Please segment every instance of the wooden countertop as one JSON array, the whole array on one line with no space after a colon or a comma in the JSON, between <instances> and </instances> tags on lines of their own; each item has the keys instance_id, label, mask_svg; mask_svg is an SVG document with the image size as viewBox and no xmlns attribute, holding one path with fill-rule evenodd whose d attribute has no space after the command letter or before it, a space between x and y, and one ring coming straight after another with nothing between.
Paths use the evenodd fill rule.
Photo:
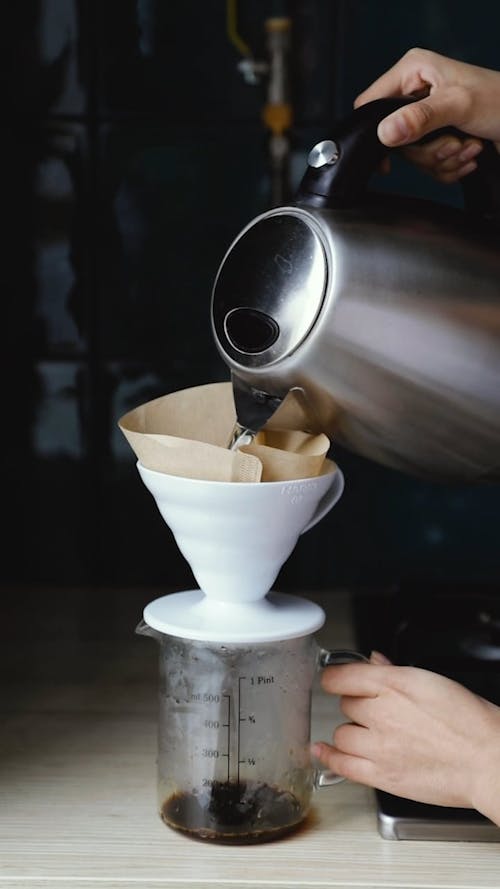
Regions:
<instances>
[{"instance_id":1,"label":"wooden countertop","mask_svg":"<svg viewBox=\"0 0 500 889\"><path fill-rule=\"evenodd\" d=\"M156 813L156 651L153 641L134 636L132 623L129 639L68 641L33 639L13 645L9 660L11 680L3 687L0 773L0 889L34 889L60 886L69 889L148 889L165 886L171 889L252 887L282 889L293 887L355 887L411 889L415 887L500 888L500 844L384 840L378 835L372 790L346 782L316 791L312 817L300 832L270 844L237 847L215 846L194 841L165 828ZM333 592L330 597L309 596L327 607L328 623L318 636L320 642L331 647L351 646L348 595ZM328 738L340 717L333 698L318 692L314 704L313 738Z\"/></svg>"}]
</instances>

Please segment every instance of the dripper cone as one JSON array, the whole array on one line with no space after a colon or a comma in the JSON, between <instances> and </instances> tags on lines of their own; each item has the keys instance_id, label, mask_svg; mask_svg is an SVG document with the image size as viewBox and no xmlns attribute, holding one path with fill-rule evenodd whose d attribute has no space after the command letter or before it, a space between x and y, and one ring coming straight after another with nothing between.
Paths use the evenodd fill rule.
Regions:
<instances>
[{"instance_id":1,"label":"dripper cone","mask_svg":"<svg viewBox=\"0 0 500 889\"><path fill-rule=\"evenodd\" d=\"M210 481L174 476L148 469L138 462L137 467L142 480L154 498L162 516L173 533L180 551L189 564L200 588L209 599L221 602L250 603L263 599L270 590L282 566L292 552L300 535L319 521L336 503L343 491L343 474L333 462L325 460L324 472L314 478L256 484Z\"/></svg>"}]
</instances>

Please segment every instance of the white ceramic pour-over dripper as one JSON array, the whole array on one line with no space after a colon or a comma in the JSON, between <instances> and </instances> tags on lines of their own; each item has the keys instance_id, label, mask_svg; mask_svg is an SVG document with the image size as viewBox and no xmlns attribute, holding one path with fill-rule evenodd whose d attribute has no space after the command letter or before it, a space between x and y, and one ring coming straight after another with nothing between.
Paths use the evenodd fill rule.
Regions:
<instances>
[{"instance_id":1,"label":"white ceramic pour-over dripper","mask_svg":"<svg viewBox=\"0 0 500 889\"><path fill-rule=\"evenodd\" d=\"M145 468L138 460L137 468L144 483L154 498L162 516L172 531L180 551L189 563L200 589L165 596L148 605L144 617L149 626L163 632L203 639L260 640L298 635L299 631L312 632L324 623L324 613L319 607L307 601L277 593L268 594L282 566L293 550L300 535L315 525L331 509L341 496L344 485L343 475L336 465L326 460L324 473L317 477L284 482L244 483L209 481L172 476Z\"/></svg>"},{"instance_id":2,"label":"white ceramic pour-over dripper","mask_svg":"<svg viewBox=\"0 0 500 889\"><path fill-rule=\"evenodd\" d=\"M295 547L299 536L318 522L336 503L343 491L343 475L332 462L327 472L317 477L286 482L242 483L208 481L172 476L147 469L138 462L137 467L143 481L155 500L162 516L172 531L181 552L188 562L200 587L209 598L229 602L248 602L262 599L271 588L280 569Z\"/></svg>"}]
</instances>

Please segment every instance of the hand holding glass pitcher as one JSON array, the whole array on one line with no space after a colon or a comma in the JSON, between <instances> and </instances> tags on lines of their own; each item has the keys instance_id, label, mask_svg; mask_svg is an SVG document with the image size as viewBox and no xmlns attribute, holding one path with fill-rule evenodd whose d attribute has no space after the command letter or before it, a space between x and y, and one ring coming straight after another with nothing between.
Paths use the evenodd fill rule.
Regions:
<instances>
[{"instance_id":1,"label":"hand holding glass pitcher","mask_svg":"<svg viewBox=\"0 0 500 889\"><path fill-rule=\"evenodd\" d=\"M420 802L444 806L474 808L500 826L500 708L478 696L454 681L430 671L411 667L391 665L384 657L372 655L370 666L359 664L326 669L322 677L323 688L333 694L341 695L341 710L349 721L335 730L332 744L318 743L312 749L324 764L351 780Z\"/></svg>"}]
</instances>

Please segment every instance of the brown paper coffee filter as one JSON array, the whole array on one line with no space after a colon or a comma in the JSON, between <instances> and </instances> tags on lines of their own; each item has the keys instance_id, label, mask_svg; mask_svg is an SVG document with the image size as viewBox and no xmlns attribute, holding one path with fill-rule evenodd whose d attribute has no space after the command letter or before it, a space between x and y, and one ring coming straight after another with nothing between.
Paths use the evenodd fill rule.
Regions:
<instances>
[{"instance_id":1,"label":"brown paper coffee filter","mask_svg":"<svg viewBox=\"0 0 500 889\"><path fill-rule=\"evenodd\" d=\"M252 444L242 447L241 451L259 458L263 467L261 482L270 481L310 478L321 474L329 444L327 437L323 435L312 435L299 431L274 429L270 430L265 429L258 433Z\"/></svg>"},{"instance_id":2,"label":"brown paper coffee filter","mask_svg":"<svg viewBox=\"0 0 500 889\"><path fill-rule=\"evenodd\" d=\"M295 388L290 390L277 409L268 421L265 428L268 429L290 430L295 431L299 430L316 433L321 427L311 405L306 400L303 390L299 388Z\"/></svg>"},{"instance_id":3,"label":"brown paper coffee filter","mask_svg":"<svg viewBox=\"0 0 500 889\"><path fill-rule=\"evenodd\" d=\"M299 430L301 419L297 418L298 428L282 430L269 429L260 433L252 444L236 451L230 451L227 446L236 420L232 384L228 383L213 383L177 391L139 406L122 417L118 424L141 464L147 468L172 475L209 480L248 482L287 480L314 476L321 474L330 442L325 435L310 435ZM290 424L290 409L286 415Z\"/></svg>"}]
</instances>

